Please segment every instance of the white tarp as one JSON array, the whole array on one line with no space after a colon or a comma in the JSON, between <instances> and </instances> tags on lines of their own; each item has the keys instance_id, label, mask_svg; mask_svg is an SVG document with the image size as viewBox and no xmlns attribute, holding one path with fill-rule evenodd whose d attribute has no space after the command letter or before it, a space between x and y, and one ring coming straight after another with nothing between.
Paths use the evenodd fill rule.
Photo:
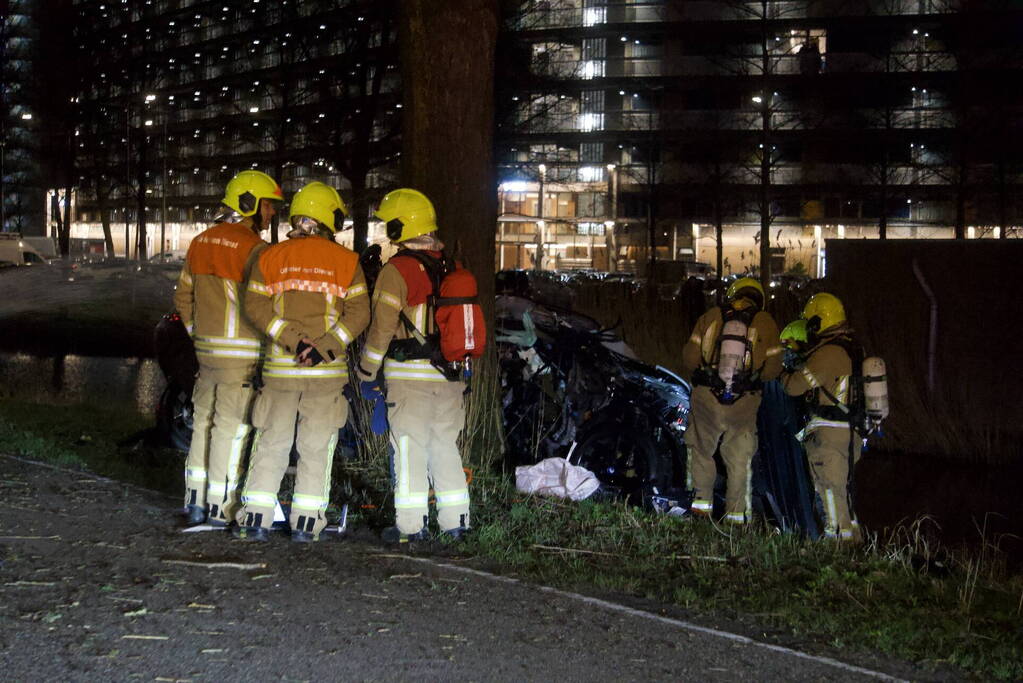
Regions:
<instances>
[{"instance_id":1,"label":"white tarp","mask_svg":"<svg viewBox=\"0 0 1023 683\"><path fill-rule=\"evenodd\" d=\"M600 484L595 475L584 467L572 465L566 458L548 458L534 465L516 467L516 489L523 493L545 495L578 501L587 498L595 492Z\"/></svg>"}]
</instances>

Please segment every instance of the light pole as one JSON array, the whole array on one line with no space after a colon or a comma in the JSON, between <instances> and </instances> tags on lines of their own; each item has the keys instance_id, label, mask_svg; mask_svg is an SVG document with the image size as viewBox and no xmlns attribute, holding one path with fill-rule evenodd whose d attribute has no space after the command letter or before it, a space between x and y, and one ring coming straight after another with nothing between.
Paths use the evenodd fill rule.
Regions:
<instances>
[{"instance_id":1,"label":"light pole","mask_svg":"<svg viewBox=\"0 0 1023 683\"><path fill-rule=\"evenodd\" d=\"M537 222L537 243L536 256L534 266L534 270L542 270L542 265L544 246L544 236L545 226L544 213L545 183L547 166L541 163L538 167L539 172Z\"/></svg>"},{"instance_id":2,"label":"light pole","mask_svg":"<svg viewBox=\"0 0 1023 683\"><path fill-rule=\"evenodd\" d=\"M614 234L617 216L617 166L613 163L609 163L606 168L608 172L607 193L607 218L604 223L605 227L605 248L607 252L607 264L608 272L617 272L617 247Z\"/></svg>"},{"instance_id":3,"label":"light pole","mask_svg":"<svg viewBox=\"0 0 1023 683\"><path fill-rule=\"evenodd\" d=\"M158 109L162 119L162 132L161 155L162 159L161 182L161 206L160 229L160 240L158 248L159 262L166 262L166 253L165 249L166 239L167 185L167 121L169 115L167 109ZM147 94L145 98L146 107L149 107L158 97L154 94ZM152 126L152 120L146 119L145 126Z\"/></svg>"}]
</instances>

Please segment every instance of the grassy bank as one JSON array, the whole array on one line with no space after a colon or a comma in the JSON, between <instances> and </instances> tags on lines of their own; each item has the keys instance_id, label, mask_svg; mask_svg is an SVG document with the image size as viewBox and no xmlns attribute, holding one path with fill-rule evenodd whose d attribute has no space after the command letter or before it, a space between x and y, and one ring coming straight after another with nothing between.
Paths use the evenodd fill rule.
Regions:
<instances>
[{"instance_id":1,"label":"grassy bank","mask_svg":"<svg viewBox=\"0 0 1023 683\"><path fill-rule=\"evenodd\" d=\"M0 452L76 469L85 469L94 473L169 493L180 493L183 462L183 454L154 444L146 431L152 426L152 418L128 411L111 409L98 405L53 406L5 399L0 401Z\"/></svg>"},{"instance_id":2,"label":"grassy bank","mask_svg":"<svg viewBox=\"0 0 1023 683\"><path fill-rule=\"evenodd\" d=\"M524 578L571 589L625 594L681 607L696 615L741 622L751 632L788 640L821 642L841 651L868 653L874 651L924 664L957 666L975 674L1007 680L1023 678L1023 577L1008 578L999 557L992 553L957 557L928 545L915 527L874 541L863 549L849 549L829 543L814 543L761 528L734 530L702 522L655 516L617 503L571 503L534 498L514 502L514 492L494 490L491 498L474 511L475 535L464 549Z\"/></svg>"},{"instance_id":3,"label":"grassy bank","mask_svg":"<svg viewBox=\"0 0 1023 683\"><path fill-rule=\"evenodd\" d=\"M988 546L971 556L951 554L928 543L918 528L904 530L859 550L806 541L758 527L736 531L703 522L686 522L615 503L572 503L520 496L511 489L508 475L493 465L492 427L470 433L474 534L457 552L530 580L591 593L631 596L677 607L714 622L725 620L759 636L799 644L817 642L845 652L869 653L875 651L925 664L957 666L978 675L1008 680L1023 678L1023 576L1010 577L1004 570L1002 558ZM150 445L134 436L149 426L148 417L110 411L98 406L47 406L4 400L0 402L0 451L90 471L173 493L180 491L182 455ZM334 499L352 504L353 522L375 528L391 520L384 441L371 441L353 460L335 462ZM493 420L477 414L475 424L492 424Z\"/></svg>"}]
</instances>

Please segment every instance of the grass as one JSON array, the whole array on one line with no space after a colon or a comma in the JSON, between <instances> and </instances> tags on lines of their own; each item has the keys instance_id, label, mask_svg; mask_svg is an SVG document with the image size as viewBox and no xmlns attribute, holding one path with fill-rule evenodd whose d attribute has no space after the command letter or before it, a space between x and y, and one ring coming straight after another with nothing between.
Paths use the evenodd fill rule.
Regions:
<instances>
[{"instance_id":1,"label":"grass","mask_svg":"<svg viewBox=\"0 0 1023 683\"><path fill-rule=\"evenodd\" d=\"M527 579L569 589L631 596L680 607L695 615L740 623L739 628L788 640L821 642L840 650L867 653L873 650L924 664L950 664L979 675L1008 680L1023 677L1023 577L1006 575L998 551L988 545L972 556L951 554L931 542L922 523L855 550L776 534L763 528L735 531L705 523L687 523L616 503L574 503L519 496L497 463L497 424L484 399L494 388L483 371L473 387L479 398L468 406L472 425L463 444L468 467L473 470L473 535L458 551ZM2 399L0 406L0 450L73 468L79 468L170 492L179 492L183 456L128 438L149 426L149 418L90 405L47 406ZM391 520L385 440L369 439L353 460L336 462L333 499L350 503L353 525L383 526Z\"/></svg>"},{"instance_id":2,"label":"grass","mask_svg":"<svg viewBox=\"0 0 1023 683\"><path fill-rule=\"evenodd\" d=\"M94 405L48 405L5 399L0 401L0 452L71 468L87 470L105 476L170 493L181 493L184 454L151 443L147 431L152 425L152 418L128 411Z\"/></svg>"},{"instance_id":3,"label":"grass","mask_svg":"<svg viewBox=\"0 0 1023 683\"><path fill-rule=\"evenodd\" d=\"M573 503L537 498L516 499L516 493L496 488L474 498L474 535L463 550L525 578L566 588L623 594L679 606L695 614L741 622L748 630L826 643L835 649L866 653L873 650L927 665L951 664L976 674L1009 680L1023 676L1022 577L1007 578L995 557L948 556L929 544L917 526L856 549L805 541L794 535L780 535L763 528L732 530L705 522L687 522L665 516L655 516L619 503Z\"/></svg>"}]
</instances>

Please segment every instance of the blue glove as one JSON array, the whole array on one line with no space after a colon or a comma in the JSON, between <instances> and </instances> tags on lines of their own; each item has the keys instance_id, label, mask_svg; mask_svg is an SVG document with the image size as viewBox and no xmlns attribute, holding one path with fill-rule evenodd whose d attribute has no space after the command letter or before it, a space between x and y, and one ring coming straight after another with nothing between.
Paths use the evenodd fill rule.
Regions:
<instances>
[{"instance_id":1,"label":"blue glove","mask_svg":"<svg viewBox=\"0 0 1023 683\"><path fill-rule=\"evenodd\" d=\"M389 429L387 417L387 406L383 396L378 390L378 399L375 401L371 421L371 431L377 435L382 435L387 433Z\"/></svg>"},{"instance_id":2,"label":"blue glove","mask_svg":"<svg viewBox=\"0 0 1023 683\"><path fill-rule=\"evenodd\" d=\"M374 434L381 435L387 433L389 427L387 419L387 408L384 396L381 387L376 381L360 381L360 393L362 397L373 402L373 410L371 420L371 429Z\"/></svg>"},{"instance_id":3,"label":"blue glove","mask_svg":"<svg viewBox=\"0 0 1023 683\"><path fill-rule=\"evenodd\" d=\"M383 398L381 387L375 380L365 381L360 381L360 393L363 398L372 401Z\"/></svg>"}]
</instances>

